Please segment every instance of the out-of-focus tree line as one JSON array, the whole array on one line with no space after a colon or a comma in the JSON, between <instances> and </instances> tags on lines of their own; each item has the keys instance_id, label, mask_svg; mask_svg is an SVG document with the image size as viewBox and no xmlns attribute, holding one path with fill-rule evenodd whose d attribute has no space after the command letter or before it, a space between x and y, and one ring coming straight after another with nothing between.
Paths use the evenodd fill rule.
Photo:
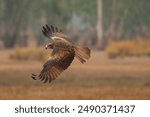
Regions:
<instances>
[{"instance_id":1,"label":"out-of-focus tree line","mask_svg":"<svg viewBox=\"0 0 150 117\"><path fill-rule=\"evenodd\" d=\"M52 24L62 28L75 40L83 44L87 44L91 46L91 47L95 47L98 41L97 34L98 33L96 29L97 23L97 12L98 6L96 0L37 0L0 0L0 40L6 48L11 48L17 45L21 46L25 46L32 41L36 40L39 45L43 43L45 39L41 32L42 25L48 24ZM128 39L136 39L137 37L146 38L150 38L150 14L149 16L150 8L150 4L149 0L103 0L102 17L103 18L102 22L103 26L103 39L106 43L111 40Z\"/></svg>"}]
</instances>

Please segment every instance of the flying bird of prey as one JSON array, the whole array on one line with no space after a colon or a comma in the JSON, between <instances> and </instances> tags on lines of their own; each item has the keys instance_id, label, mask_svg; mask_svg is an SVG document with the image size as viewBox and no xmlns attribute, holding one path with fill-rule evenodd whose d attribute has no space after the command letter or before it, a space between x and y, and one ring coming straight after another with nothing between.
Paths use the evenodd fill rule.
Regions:
<instances>
[{"instance_id":1,"label":"flying bird of prey","mask_svg":"<svg viewBox=\"0 0 150 117\"><path fill-rule=\"evenodd\" d=\"M32 74L32 78L35 80L39 79L45 83L49 82L49 83L53 80L54 80L65 70L69 67L72 62L74 58L76 58L82 63L86 62L90 57L90 49L86 47L82 47L77 45L61 30L56 27L52 26L44 25L46 26L43 26L42 32L46 38L52 39L52 42L48 43L45 47L45 49L52 49L52 52L49 59L48 60L43 66L43 68L40 73L39 75Z\"/></svg>"}]
</instances>

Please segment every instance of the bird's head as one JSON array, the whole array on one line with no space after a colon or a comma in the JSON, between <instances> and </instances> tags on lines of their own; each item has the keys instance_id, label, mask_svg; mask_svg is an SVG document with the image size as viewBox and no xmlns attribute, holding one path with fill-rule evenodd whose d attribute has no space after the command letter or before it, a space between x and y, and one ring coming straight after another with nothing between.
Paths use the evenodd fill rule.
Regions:
<instances>
[{"instance_id":1,"label":"bird's head","mask_svg":"<svg viewBox=\"0 0 150 117\"><path fill-rule=\"evenodd\" d=\"M46 49L53 49L53 43L50 43L46 45L45 48Z\"/></svg>"}]
</instances>

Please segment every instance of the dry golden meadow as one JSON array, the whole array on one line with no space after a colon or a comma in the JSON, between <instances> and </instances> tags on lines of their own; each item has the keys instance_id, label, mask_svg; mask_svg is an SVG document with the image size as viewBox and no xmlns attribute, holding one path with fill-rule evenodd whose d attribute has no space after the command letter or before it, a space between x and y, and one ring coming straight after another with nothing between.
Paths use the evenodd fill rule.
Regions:
<instances>
[{"instance_id":1,"label":"dry golden meadow","mask_svg":"<svg viewBox=\"0 0 150 117\"><path fill-rule=\"evenodd\" d=\"M73 63L69 68L69 69L62 73L57 80L54 81L50 84L44 84L39 81L35 81L30 77L32 73L38 73L42 67L43 62L31 61L22 61L8 60L10 51L2 50L4 51L0 51L0 99L150 99L150 58L146 57L140 57L138 58L134 57L126 58L108 59L103 52L97 52L93 51L91 58L87 63L83 64L79 63L76 59Z\"/></svg>"}]
</instances>

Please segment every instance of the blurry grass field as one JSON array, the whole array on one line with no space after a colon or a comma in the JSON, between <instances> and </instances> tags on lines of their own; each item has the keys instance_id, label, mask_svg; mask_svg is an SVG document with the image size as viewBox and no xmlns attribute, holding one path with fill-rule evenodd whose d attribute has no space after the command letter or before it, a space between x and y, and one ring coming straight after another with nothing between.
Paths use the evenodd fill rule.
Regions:
<instances>
[{"instance_id":1,"label":"blurry grass field","mask_svg":"<svg viewBox=\"0 0 150 117\"><path fill-rule=\"evenodd\" d=\"M14 61L7 59L9 51L0 51L1 56L0 61L0 99L150 99L150 58L145 57L137 58L133 57L129 58L108 59L103 52L92 52L91 59L87 63L83 64L79 63L76 59L73 63L65 72L60 75L58 79L54 81L50 84L44 84L39 81L35 81L30 77L32 73L37 73L41 70L43 62L29 61Z\"/></svg>"},{"instance_id":2,"label":"blurry grass field","mask_svg":"<svg viewBox=\"0 0 150 117\"><path fill-rule=\"evenodd\" d=\"M150 40L148 39L139 39L137 40L129 40L115 41L110 43L107 47L106 51L107 55L109 58L126 57L141 57L145 56L149 57L150 55Z\"/></svg>"}]
</instances>

